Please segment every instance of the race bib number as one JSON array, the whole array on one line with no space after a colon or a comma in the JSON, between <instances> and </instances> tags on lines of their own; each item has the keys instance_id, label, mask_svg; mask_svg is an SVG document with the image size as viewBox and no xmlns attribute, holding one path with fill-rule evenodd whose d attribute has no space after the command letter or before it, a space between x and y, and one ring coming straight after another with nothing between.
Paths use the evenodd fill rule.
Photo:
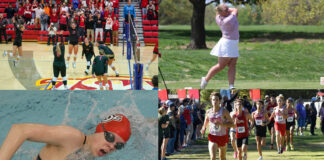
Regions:
<instances>
[{"instance_id":1,"label":"race bib number","mask_svg":"<svg viewBox=\"0 0 324 160\"><path fill-rule=\"evenodd\" d=\"M245 127L238 127L238 133L245 133Z\"/></svg>"},{"instance_id":2,"label":"race bib number","mask_svg":"<svg viewBox=\"0 0 324 160\"><path fill-rule=\"evenodd\" d=\"M287 122L293 122L294 117L288 117L287 120Z\"/></svg>"},{"instance_id":3,"label":"race bib number","mask_svg":"<svg viewBox=\"0 0 324 160\"><path fill-rule=\"evenodd\" d=\"M262 125L262 120L256 120L256 125Z\"/></svg>"},{"instance_id":4,"label":"race bib number","mask_svg":"<svg viewBox=\"0 0 324 160\"><path fill-rule=\"evenodd\" d=\"M277 121L283 121L283 116L277 116L276 119L277 117Z\"/></svg>"}]
</instances>

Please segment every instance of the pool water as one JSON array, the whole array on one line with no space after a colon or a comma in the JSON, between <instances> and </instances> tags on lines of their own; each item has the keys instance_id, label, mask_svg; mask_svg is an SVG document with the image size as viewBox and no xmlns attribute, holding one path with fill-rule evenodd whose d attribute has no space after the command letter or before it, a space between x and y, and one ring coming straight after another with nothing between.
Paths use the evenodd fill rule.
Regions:
<instances>
[{"instance_id":1,"label":"pool water","mask_svg":"<svg viewBox=\"0 0 324 160\"><path fill-rule=\"evenodd\" d=\"M38 123L50 125L68 125L76 128L87 134L91 134L95 132L95 127L105 116L117 113L123 114L131 121L131 126L132 134L124 149L100 158L96 158L99 160L105 160L109 159L116 160L128 159L137 160L148 160L157 159L157 137L158 133L157 124L157 115L156 108L158 100L157 91L67 91L45 91L0 91L0 144L2 144L11 126L16 123ZM30 160L38 154L40 150L45 144L25 141L16 153L12 160Z\"/></svg>"}]
</instances>

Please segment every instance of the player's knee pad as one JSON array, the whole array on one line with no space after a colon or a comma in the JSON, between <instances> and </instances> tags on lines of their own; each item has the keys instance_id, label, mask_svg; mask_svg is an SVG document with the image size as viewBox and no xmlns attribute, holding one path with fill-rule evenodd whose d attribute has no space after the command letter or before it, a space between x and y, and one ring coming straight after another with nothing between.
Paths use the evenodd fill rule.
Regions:
<instances>
[{"instance_id":1,"label":"player's knee pad","mask_svg":"<svg viewBox=\"0 0 324 160\"><path fill-rule=\"evenodd\" d=\"M53 77L52 81L56 82L57 81L57 77Z\"/></svg>"},{"instance_id":2,"label":"player's knee pad","mask_svg":"<svg viewBox=\"0 0 324 160\"><path fill-rule=\"evenodd\" d=\"M91 61L87 61L87 66L90 66L91 65Z\"/></svg>"},{"instance_id":3,"label":"player's knee pad","mask_svg":"<svg viewBox=\"0 0 324 160\"><path fill-rule=\"evenodd\" d=\"M61 79L63 79L63 81L67 81L67 77L65 76Z\"/></svg>"}]
</instances>

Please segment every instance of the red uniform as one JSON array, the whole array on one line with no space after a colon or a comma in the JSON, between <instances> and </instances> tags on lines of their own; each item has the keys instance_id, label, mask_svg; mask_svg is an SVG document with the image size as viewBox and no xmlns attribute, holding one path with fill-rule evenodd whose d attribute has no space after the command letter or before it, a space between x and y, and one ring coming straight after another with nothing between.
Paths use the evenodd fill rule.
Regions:
<instances>
[{"instance_id":1,"label":"red uniform","mask_svg":"<svg viewBox=\"0 0 324 160\"><path fill-rule=\"evenodd\" d=\"M53 21L53 23L57 23L58 21L58 17L56 13L52 13L54 14L51 14L50 19L51 24Z\"/></svg>"},{"instance_id":2,"label":"red uniform","mask_svg":"<svg viewBox=\"0 0 324 160\"><path fill-rule=\"evenodd\" d=\"M286 121L283 117L283 114L281 113L279 113L279 109L282 113L284 109L282 107L281 109L277 108L275 110L275 130L280 132L281 135L284 136L286 132Z\"/></svg>"},{"instance_id":3,"label":"red uniform","mask_svg":"<svg viewBox=\"0 0 324 160\"><path fill-rule=\"evenodd\" d=\"M118 31L119 27L119 21L117 20L113 22L112 29L114 31Z\"/></svg>"},{"instance_id":4,"label":"red uniform","mask_svg":"<svg viewBox=\"0 0 324 160\"><path fill-rule=\"evenodd\" d=\"M84 28L85 26L85 17L80 17L80 22L79 26Z\"/></svg>"},{"instance_id":5,"label":"red uniform","mask_svg":"<svg viewBox=\"0 0 324 160\"><path fill-rule=\"evenodd\" d=\"M23 7L19 7L18 10L18 15L19 15L23 16L24 14L24 8Z\"/></svg>"},{"instance_id":6,"label":"red uniform","mask_svg":"<svg viewBox=\"0 0 324 160\"><path fill-rule=\"evenodd\" d=\"M113 8L118 8L119 6L119 0L114 0L110 1L113 2Z\"/></svg>"},{"instance_id":7,"label":"red uniform","mask_svg":"<svg viewBox=\"0 0 324 160\"><path fill-rule=\"evenodd\" d=\"M244 138L249 136L248 127L248 123L246 119L245 111L242 111L240 116L237 112L235 115L235 116L238 120L236 130L236 138Z\"/></svg>"}]
</instances>

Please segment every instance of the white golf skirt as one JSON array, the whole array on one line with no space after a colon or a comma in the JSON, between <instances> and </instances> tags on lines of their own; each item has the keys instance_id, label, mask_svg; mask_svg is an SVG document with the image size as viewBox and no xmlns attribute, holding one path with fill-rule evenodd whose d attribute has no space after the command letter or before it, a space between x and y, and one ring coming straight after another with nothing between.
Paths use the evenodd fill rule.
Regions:
<instances>
[{"instance_id":1,"label":"white golf skirt","mask_svg":"<svg viewBox=\"0 0 324 160\"><path fill-rule=\"evenodd\" d=\"M232 40L224 38L221 38L216 45L215 45L210 53L211 55L221 57L239 57L239 50L238 46L239 40Z\"/></svg>"}]
</instances>

